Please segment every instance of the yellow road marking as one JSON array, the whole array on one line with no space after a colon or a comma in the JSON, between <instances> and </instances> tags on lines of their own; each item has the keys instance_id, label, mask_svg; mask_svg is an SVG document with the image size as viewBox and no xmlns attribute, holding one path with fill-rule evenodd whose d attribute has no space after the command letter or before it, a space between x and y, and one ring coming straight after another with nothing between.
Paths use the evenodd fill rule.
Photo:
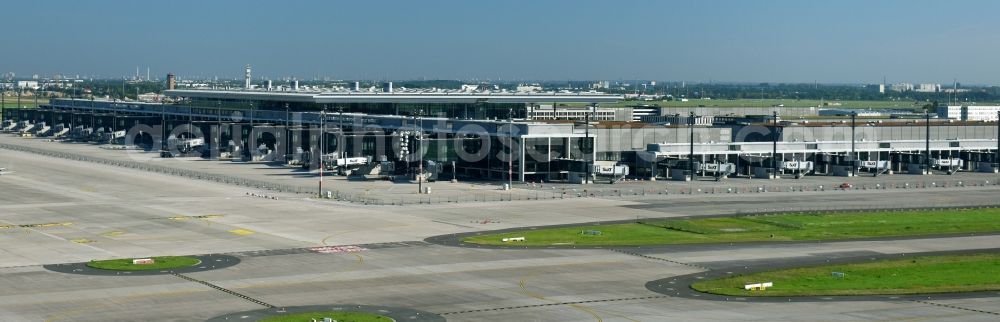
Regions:
<instances>
[{"instance_id":1,"label":"yellow road marking","mask_svg":"<svg viewBox=\"0 0 1000 322\"><path fill-rule=\"evenodd\" d=\"M327 240L333 237L343 235L351 232L353 231L345 231L336 234L330 235L326 237L321 240L321 244L325 246L330 246L327 244Z\"/></svg>"},{"instance_id":2,"label":"yellow road marking","mask_svg":"<svg viewBox=\"0 0 1000 322\"><path fill-rule=\"evenodd\" d=\"M107 232L100 234L105 237L116 237L121 235L125 233L124 231L111 231Z\"/></svg>"},{"instance_id":3,"label":"yellow road marking","mask_svg":"<svg viewBox=\"0 0 1000 322\"><path fill-rule=\"evenodd\" d=\"M232 230L229 230L229 232L236 235L243 236L254 234L254 231L246 229L236 229Z\"/></svg>"},{"instance_id":4,"label":"yellow road marking","mask_svg":"<svg viewBox=\"0 0 1000 322\"><path fill-rule=\"evenodd\" d=\"M17 225L18 227L29 228L45 228L54 227L69 226L73 224L69 222L64 222L62 223L47 223L31 224Z\"/></svg>"},{"instance_id":5,"label":"yellow road marking","mask_svg":"<svg viewBox=\"0 0 1000 322\"><path fill-rule=\"evenodd\" d=\"M212 219L224 217L224 215L218 214L210 214L206 215L198 215L194 216L184 215L179 215L175 216L167 217L167 219L182 221L190 219Z\"/></svg>"}]
</instances>

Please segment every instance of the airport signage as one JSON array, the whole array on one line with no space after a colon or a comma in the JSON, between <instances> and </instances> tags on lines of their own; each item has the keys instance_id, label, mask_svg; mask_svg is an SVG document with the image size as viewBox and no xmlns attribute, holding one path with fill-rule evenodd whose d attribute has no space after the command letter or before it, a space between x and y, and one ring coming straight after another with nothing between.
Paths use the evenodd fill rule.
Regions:
<instances>
[{"instance_id":1,"label":"airport signage","mask_svg":"<svg viewBox=\"0 0 1000 322\"><path fill-rule=\"evenodd\" d=\"M150 265L155 263L154 259L150 258L143 258L139 259L133 259L132 261L133 265Z\"/></svg>"},{"instance_id":2,"label":"airport signage","mask_svg":"<svg viewBox=\"0 0 1000 322\"><path fill-rule=\"evenodd\" d=\"M598 174L603 175L628 175L628 167L624 165L605 166L601 166L595 165L594 169Z\"/></svg>"},{"instance_id":3,"label":"airport signage","mask_svg":"<svg viewBox=\"0 0 1000 322\"><path fill-rule=\"evenodd\" d=\"M337 161L337 165L340 166L345 166L362 165L367 163L369 158L365 157L351 157L353 158L348 158L338 159Z\"/></svg>"}]
</instances>

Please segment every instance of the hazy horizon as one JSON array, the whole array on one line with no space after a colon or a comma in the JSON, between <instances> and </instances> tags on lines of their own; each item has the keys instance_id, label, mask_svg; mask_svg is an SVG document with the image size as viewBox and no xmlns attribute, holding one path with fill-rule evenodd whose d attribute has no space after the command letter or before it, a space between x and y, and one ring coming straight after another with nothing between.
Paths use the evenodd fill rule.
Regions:
<instances>
[{"instance_id":1,"label":"hazy horizon","mask_svg":"<svg viewBox=\"0 0 1000 322\"><path fill-rule=\"evenodd\" d=\"M885 77L887 82L997 84L1000 67L992 58L1000 55L1000 43L995 42L1000 26L989 14L1000 9L1000 3L985 1L932 2L928 1L842 1L830 3L786 1L634 1L609 3L594 1L417 2L385 1L376 4L351 2L175 1L156 4L121 1L84 2L50 1L34 3L16 2L5 6L11 14L2 23L15 31L5 34L6 49L0 59L0 72L16 72L20 78L31 75L76 74L110 78L134 75L137 65L145 78L147 66L155 79L171 72L185 78L217 76L228 79L242 77L243 64L253 64L255 77L363 79L620 80L647 80L734 83L879 83Z\"/></svg>"}]
</instances>

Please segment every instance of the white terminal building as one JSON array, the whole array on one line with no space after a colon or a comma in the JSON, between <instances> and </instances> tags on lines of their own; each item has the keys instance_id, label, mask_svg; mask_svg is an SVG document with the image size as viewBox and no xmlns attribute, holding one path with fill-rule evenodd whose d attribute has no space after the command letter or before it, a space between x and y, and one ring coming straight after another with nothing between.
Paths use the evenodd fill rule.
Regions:
<instances>
[{"instance_id":1,"label":"white terminal building","mask_svg":"<svg viewBox=\"0 0 1000 322\"><path fill-rule=\"evenodd\" d=\"M1000 106L959 105L951 105L944 107L939 107L937 110L938 118L944 118L965 121L994 121L998 120L998 111L1000 111Z\"/></svg>"},{"instance_id":2,"label":"white terminal building","mask_svg":"<svg viewBox=\"0 0 1000 322\"><path fill-rule=\"evenodd\" d=\"M722 108L673 109L649 106L638 116L633 109L605 106L622 101L623 96L592 92L511 92L470 88L459 90L393 88L390 84L382 89L273 91L253 90L167 90L163 95L172 98L170 104L68 99L54 99L36 109L5 109L3 119L7 125L32 124L60 125L75 132L129 131L137 124L149 124L154 129L125 135L128 143L155 147L190 132L206 134L200 156L212 158L225 154L249 160L280 161L307 153L314 162L334 151L342 158L364 158L371 163L391 165L395 175L412 174L419 165L441 167L443 172L471 178L525 181L573 180L594 165L628 165L630 177L682 178L690 168L701 174L725 168L729 175L767 177L780 173L843 174L859 161L873 162L873 171L926 171L927 167L961 165L961 170L987 169L995 172L1000 165L997 149L998 124L980 122L995 119L1000 106L950 106L939 110L940 117L963 121L933 120L929 126L921 119L904 119L882 122L860 120L856 122L793 122L797 112L815 115L817 110L776 107L728 109Z\"/></svg>"}]
</instances>

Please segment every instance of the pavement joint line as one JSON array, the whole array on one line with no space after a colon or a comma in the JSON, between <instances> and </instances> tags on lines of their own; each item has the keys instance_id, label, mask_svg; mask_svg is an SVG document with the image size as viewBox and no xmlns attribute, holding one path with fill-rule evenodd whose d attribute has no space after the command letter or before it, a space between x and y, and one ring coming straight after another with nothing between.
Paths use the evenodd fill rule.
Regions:
<instances>
[{"instance_id":1,"label":"pavement joint line","mask_svg":"<svg viewBox=\"0 0 1000 322\"><path fill-rule=\"evenodd\" d=\"M438 315L451 315L497 311L522 309L555 306L566 306L578 304L599 303L642 300L668 298L671 296L665 295L659 295L657 296L636 297L601 299L566 302L545 303L541 304L527 305L492 308L469 310L440 313Z\"/></svg>"},{"instance_id":2,"label":"pavement joint line","mask_svg":"<svg viewBox=\"0 0 1000 322\"><path fill-rule=\"evenodd\" d=\"M464 228L470 228L477 229L477 227L468 226L454 223L437 220L432 220L432 222L440 223L444 224L451 225Z\"/></svg>"},{"instance_id":3,"label":"pavement joint line","mask_svg":"<svg viewBox=\"0 0 1000 322\"><path fill-rule=\"evenodd\" d=\"M982 310L974 309L947 304L937 303L932 302L923 300L913 300L913 302L931 305L936 306L949 308L968 311L987 314L996 315L1000 316L1000 312L995 312Z\"/></svg>"},{"instance_id":4,"label":"pavement joint line","mask_svg":"<svg viewBox=\"0 0 1000 322\"><path fill-rule=\"evenodd\" d=\"M259 305L263 306L267 308L275 308L276 306L267 303L262 301L234 291L227 289L209 282L193 278L186 275L181 274L177 273L172 273L170 274L182 279L201 284L218 290L243 299Z\"/></svg>"},{"instance_id":5,"label":"pavement joint line","mask_svg":"<svg viewBox=\"0 0 1000 322\"><path fill-rule=\"evenodd\" d=\"M611 251L653 260L662 261L681 265L711 271L712 269L708 267L699 265L682 262L660 257L646 255L621 249L608 249Z\"/></svg>"},{"instance_id":6,"label":"pavement joint line","mask_svg":"<svg viewBox=\"0 0 1000 322\"><path fill-rule=\"evenodd\" d=\"M446 322L445 318L436 313L401 307L392 307L369 305L364 305L341 303L342 304L297 306L275 308L259 309L255 310L229 313L208 319L206 322L222 322L238 320L241 321L256 321L270 317L275 317L287 314L291 314L322 311L347 312L363 312L377 314L387 317L392 321L435 322Z\"/></svg>"},{"instance_id":7,"label":"pavement joint line","mask_svg":"<svg viewBox=\"0 0 1000 322\"><path fill-rule=\"evenodd\" d=\"M316 253L310 249L317 246L312 246L308 247L299 247L275 249L255 250L221 253L227 255L249 257L255 257L298 254L311 253ZM355 244L335 245L318 245L322 247L328 246L332 247L341 246L356 246L365 248L370 250L377 249L407 247L430 246L435 244L417 240L411 241L388 242L380 243Z\"/></svg>"}]
</instances>

